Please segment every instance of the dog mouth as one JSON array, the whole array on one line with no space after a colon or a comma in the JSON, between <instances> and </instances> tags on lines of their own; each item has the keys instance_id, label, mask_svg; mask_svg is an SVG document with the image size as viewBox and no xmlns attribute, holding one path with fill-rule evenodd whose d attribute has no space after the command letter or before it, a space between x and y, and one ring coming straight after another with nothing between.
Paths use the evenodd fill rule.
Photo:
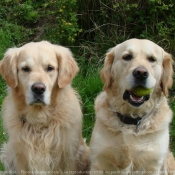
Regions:
<instances>
[{"instance_id":1,"label":"dog mouth","mask_svg":"<svg viewBox=\"0 0 175 175\"><path fill-rule=\"evenodd\" d=\"M137 107L141 106L145 101L149 100L150 95L142 96L138 96L134 94L131 90L125 90L124 94L123 95L123 100L129 101L127 102L130 103L132 106Z\"/></svg>"},{"instance_id":2,"label":"dog mouth","mask_svg":"<svg viewBox=\"0 0 175 175\"><path fill-rule=\"evenodd\" d=\"M34 95L33 99L29 105L46 105L46 103L44 101L42 96L38 96Z\"/></svg>"}]
</instances>

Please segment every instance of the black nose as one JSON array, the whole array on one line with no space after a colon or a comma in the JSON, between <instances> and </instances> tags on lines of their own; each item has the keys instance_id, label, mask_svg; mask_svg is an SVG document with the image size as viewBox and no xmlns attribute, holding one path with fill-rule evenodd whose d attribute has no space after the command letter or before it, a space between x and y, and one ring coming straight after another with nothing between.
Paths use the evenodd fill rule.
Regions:
<instances>
[{"instance_id":1,"label":"black nose","mask_svg":"<svg viewBox=\"0 0 175 175\"><path fill-rule=\"evenodd\" d=\"M42 83L34 83L31 88L34 93L38 95L41 95L45 92L46 88L44 84Z\"/></svg>"},{"instance_id":2,"label":"black nose","mask_svg":"<svg viewBox=\"0 0 175 175\"><path fill-rule=\"evenodd\" d=\"M149 74L147 70L143 67L139 67L135 69L134 68L133 75L136 79L138 79L145 80L148 76Z\"/></svg>"}]
</instances>

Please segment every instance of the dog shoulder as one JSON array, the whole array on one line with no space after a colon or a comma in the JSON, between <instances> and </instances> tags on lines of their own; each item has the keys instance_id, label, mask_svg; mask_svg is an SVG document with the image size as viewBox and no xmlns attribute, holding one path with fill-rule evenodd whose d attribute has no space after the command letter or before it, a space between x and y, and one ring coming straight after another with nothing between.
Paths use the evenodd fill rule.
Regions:
<instances>
[{"instance_id":1,"label":"dog shoulder","mask_svg":"<svg viewBox=\"0 0 175 175\"><path fill-rule=\"evenodd\" d=\"M108 106L107 95L105 91L103 92L101 92L97 97L95 100L95 110L96 112L100 110L100 109L104 109L102 110L107 109Z\"/></svg>"}]
</instances>

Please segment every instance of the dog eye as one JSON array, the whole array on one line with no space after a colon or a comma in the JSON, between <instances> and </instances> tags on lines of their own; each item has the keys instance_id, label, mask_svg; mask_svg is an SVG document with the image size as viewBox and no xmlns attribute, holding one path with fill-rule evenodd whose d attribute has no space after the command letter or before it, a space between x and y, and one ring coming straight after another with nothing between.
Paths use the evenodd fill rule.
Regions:
<instances>
[{"instance_id":1,"label":"dog eye","mask_svg":"<svg viewBox=\"0 0 175 175\"><path fill-rule=\"evenodd\" d=\"M152 56L151 56L147 58L149 62L155 62L157 60Z\"/></svg>"},{"instance_id":2,"label":"dog eye","mask_svg":"<svg viewBox=\"0 0 175 175\"><path fill-rule=\"evenodd\" d=\"M30 72L31 71L29 67L25 66L26 67L22 67L22 70L25 72Z\"/></svg>"},{"instance_id":3,"label":"dog eye","mask_svg":"<svg viewBox=\"0 0 175 175\"><path fill-rule=\"evenodd\" d=\"M49 65L46 70L48 72L50 72L54 70L54 67Z\"/></svg>"},{"instance_id":4,"label":"dog eye","mask_svg":"<svg viewBox=\"0 0 175 175\"><path fill-rule=\"evenodd\" d=\"M125 55L121 58L126 61L129 61L134 57L130 54L126 54L128 55Z\"/></svg>"}]
</instances>

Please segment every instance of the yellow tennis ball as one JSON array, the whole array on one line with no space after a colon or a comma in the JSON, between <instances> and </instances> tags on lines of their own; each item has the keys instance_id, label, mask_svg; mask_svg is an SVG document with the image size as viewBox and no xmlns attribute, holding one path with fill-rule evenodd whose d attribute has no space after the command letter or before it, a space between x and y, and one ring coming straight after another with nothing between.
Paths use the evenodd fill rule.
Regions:
<instances>
[{"instance_id":1,"label":"yellow tennis ball","mask_svg":"<svg viewBox=\"0 0 175 175\"><path fill-rule=\"evenodd\" d=\"M150 94L152 90L152 88L148 89L142 86L139 86L135 87L133 90L132 88L132 92L136 95L142 97L140 96L145 96Z\"/></svg>"}]
</instances>

